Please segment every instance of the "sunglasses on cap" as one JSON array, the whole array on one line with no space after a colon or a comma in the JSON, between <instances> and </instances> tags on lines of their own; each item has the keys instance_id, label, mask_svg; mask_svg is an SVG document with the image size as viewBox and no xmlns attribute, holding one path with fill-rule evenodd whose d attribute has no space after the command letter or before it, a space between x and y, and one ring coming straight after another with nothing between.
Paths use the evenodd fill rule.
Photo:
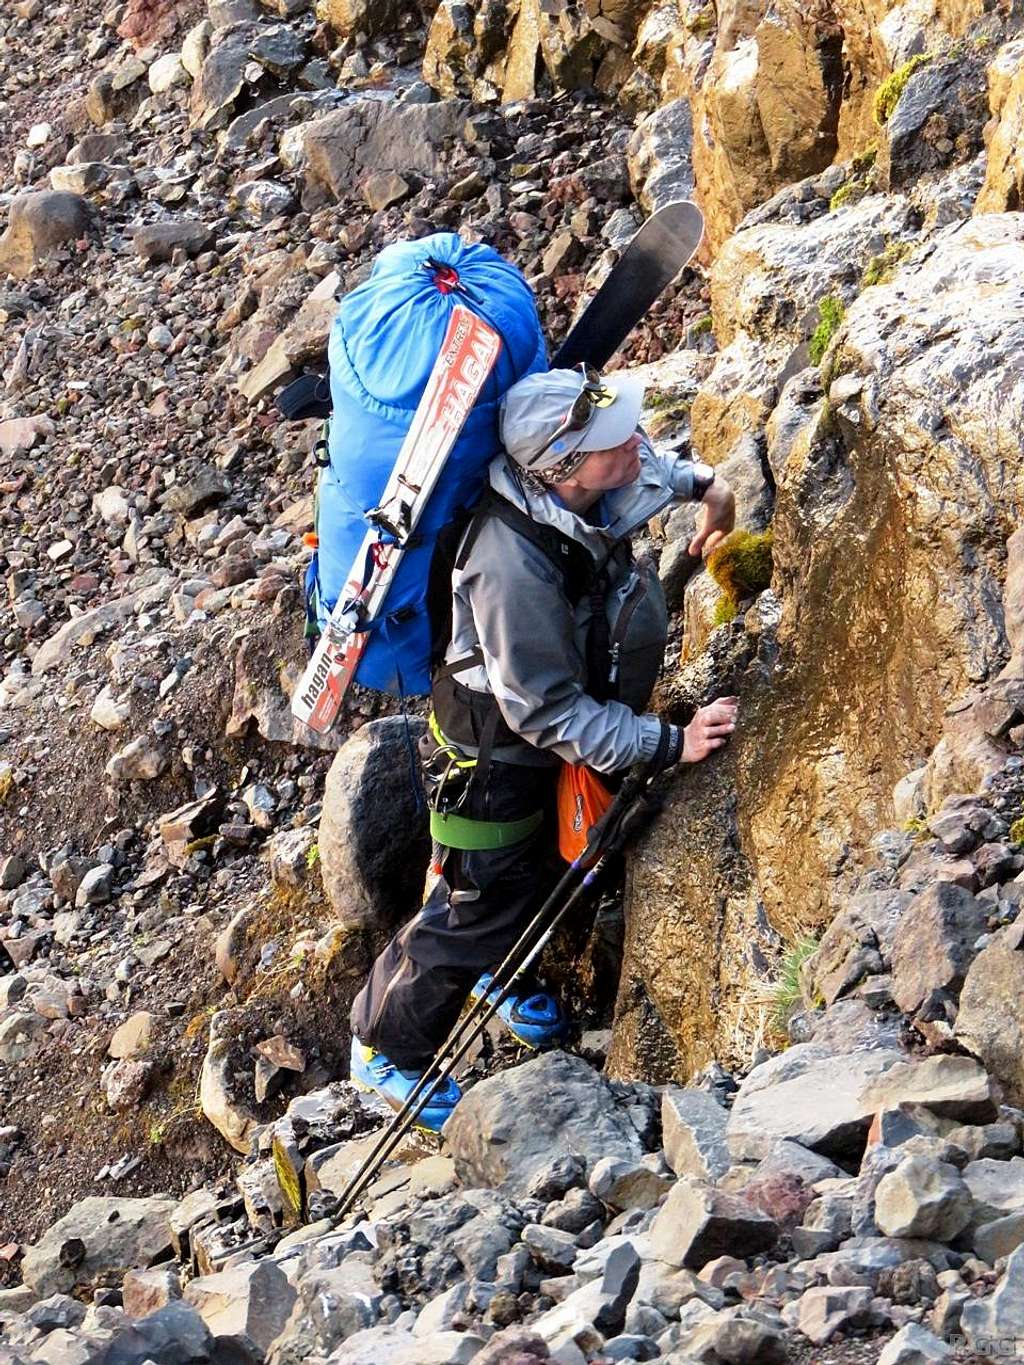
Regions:
<instances>
[{"instance_id":1,"label":"sunglasses on cap","mask_svg":"<svg viewBox=\"0 0 1024 1365\"><path fill-rule=\"evenodd\" d=\"M581 378L581 388L569 411L561 423L534 454L529 463L534 464L543 455L563 436L585 430L590 423L596 409L610 406L617 397L615 390L605 385L598 371L582 361L578 367Z\"/></svg>"}]
</instances>

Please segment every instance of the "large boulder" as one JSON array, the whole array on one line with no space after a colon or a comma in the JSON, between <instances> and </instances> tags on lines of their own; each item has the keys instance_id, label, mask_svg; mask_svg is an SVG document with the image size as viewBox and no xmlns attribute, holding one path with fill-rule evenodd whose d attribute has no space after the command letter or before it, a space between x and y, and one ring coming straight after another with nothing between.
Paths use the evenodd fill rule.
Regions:
<instances>
[{"instance_id":1,"label":"large boulder","mask_svg":"<svg viewBox=\"0 0 1024 1365\"><path fill-rule=\"evenodd\" d=\"M986 931L988 906L961 887L948 882L939 882L922 892L906 907L895 933L892 954L892 996L898 1007L908 1012L916 1010L934 989L958 991L975 952L975 942Z\"/></svg>"},{"instance_id":2,"label":"large boulder","mask_svg":"<svg viewBox=\"0 0 1024 1365\"><path fill-rule=\"evenodd\" d=\"M54 190L42 190L16 196L10 205L7 227L0 239L0 275L9 274L21 279L30 276L55 249L84 236L92 225L92 215L88 201L76 194Z\"/></svg>"},{"instance_id":3,"label":"large boulder","mask_svg":"<svg viewBox=\"0 0 1024 1365\"><path fill-rule=\"evenodd\" d=\"M1002 1085L1010 1102L1017 1105L1024 1104L1024 950L1024 924L1020 920L996 934L971 964L964 982L955 1027L955 1035L960 1044L973 1054Z\"/></svg>"},{"instance_id":4,"label":"large boulder","mask_svg":"<svg viewBox=\"0 0 1024 1365\"><path fill-rule=\"evenodd\" d=\"M296 1292L283 1272L272 1260L245 1262L222 1272L193 1279L184 1290L184 1299L197 1310L214 1337L246 1337L263 1353L284 1329L296 1299Z\"/></svg>"},{"instance_id":5,"label":"large boulder","mask_svg":"<svg viewBox=\"0 0 1024 1365\"><path fill-rule=\"evenodd\" d=\"M657 1259L680 1268L700 1270L710 1261L725 1255L749 1257L772 1248L780 1232L777 1223L742 1198L713 1188L698 1180L684 1178L673 1187L651 1226L651 1248Z\"/></svg>"},{"instance_id":6,"label":"large boulder","mask_svg":"<svg viewBox=\"0 0 1024 1365\"><path fill-rule=\"evenodd\" d=\"M324 805L319 834L320 861L325 889L338 918L345 923L365 923L387 930L409 915L421 903L430 845L427 815L413 758L418 737L425 731L424 721L414 717L390 717L365 724L351 736L334 757L325 785Z\"/></svg>"},{"instance_id":7,"label":"large boulder","mask_svg":"<svg viewBox=\"0 0 1024 1365\"><path fill-rule=\"evenodd\" d=\"M475 1084L462 1100L445 1126L444 1135L462 1183L498 1189L514 1197L526 1193L532 1176L559 1156L574 1156L583 1160L588 1172L603 1157L636 1161L644 1151L626 1103L616 1095L609 1083L581 1059L556 1050Z\"/></svg>"},{"instance_id":8,"label":"large boulder","mask_svg":"<svg viewBox=\"0 0 1024 1365\"><path fill-rule=\"evenodd\" d=\"M53 1294L70 1294L77 1288L90 1288L111 1272L149 1266L171 1254L169 1218L176 1201L167 1197L127 1198L93 1196L79 1201L34 1244L26 1249L21 1268L23 1279L40 1299Z\"/></svg>"},{"instance_id":9,"label":"large boulder","mask_svg":"<svg viewBox=\"0 0 1024 1365\"><path fill-rule=\"evenodd\" d=\"M701 1177L713 1183L728 1171L732 1162L726 1139L728 1113L712 1096L702 1090L670 1086L663 1092L661 1112L664 1148L668 1164L677 1175Z\"/></svg>"},{"instance_id":10,"label":"large boulder","mask_svg":"<svg viewBox=\"0 0 1024 1365\"><path fill-rule=\"evenodd\" d=\"M874 1108L864 1093L869 1083L900 1062L903 1055L891 1049L877 1049L835 1056L826 1048L812 1043L797 1045L754 1068L742 1082L728 1121L727 1132L731 1151L736 1158L757 1159L767 1156L776 1142L787 1138L824 1155L838 1157L858 1156L863 1151Z\"/></svg>"},{"instance_id":11,"label":"large boulder","mask_svg":"<svg viewBox=\"0 0 1024 1365\"><path fill-rule=\"evenodd\" d=\"M245 1099L238 1096L235 1077L239 1067L237 1038L239 1015L235 1011L221 1010L211 1015L208 1047L201 1070L199 1095L200 1105L205 1116L235 1150L245 1155L250 1152L252 1131L256 1124L256 1119Z\"/></svg>"},{"instance_id":12,"label":"large boulder","mask_svg":"<svg viewBox=\"0 0 1024 1365\"><path fill-rule=\"evenodd\" d=\"M894 109L882 128L876 172L880 186L890 191L914 185L923 175L941 170L956 160L969 160L982 149L982 132L988 113L982 67L978 56L959 54L948 59L929 62L913 71Z\"/></svg>"},{"instance_id":13,"label":"large boulder","mask_svg":"<svg viewBox=\"0 0 1024 1365\"><path fill-rule=\"evenodd\" d=\"M648 212L652 213L673 200L694 198L695 183L692 156L693 124L689 102L681 98L664 105L651 113L639 126L631 138L628 149L629 174L635 196Z\"/></svg>"},{"instance_id":14,"label":"large boulder","mask_svg":"<svg viewBox=\"0 0 1024 1365\"><path fill-rule=\"evenodd\" d=\"M886 1236L906 1238L924 1238L943 1242L952 1240L968 1223L971 1210L971 1192L956 1168L948 1163L921 1155L909 1157L880 1179L875 1195L875 1218L880 1231Z\"/></svg>"},{"instance_id":15,"label":"large boulder","mask_svg":"<svg viewBox=\"0 0 1024 1365\"><path fill-rule=\"evenodd\" d=\"M266 77L273 81L286 77L302 65L306 58L306 41L297 28L286 24L263 24L241 20L215 30L211 36L209 48L193 84L191 95L191 114L193 122L201 129L222 129L229 121L236 102L248 86Z\"/></svg>"},{"instance_id":16,"label":"large boulder","mask_svg":"<svg viewBox=\"0 0 1024 1365\"><path fill-rule=\"evenodd\" d=\"M378 100L356 100L308 125L304 137L308 195L314 199L343 198L367 175L380 172L417 173L428 176L441 173L445 148L461 135L469 107L457 99L431 104L396 105Z\"/></svg>"}]
</instances>

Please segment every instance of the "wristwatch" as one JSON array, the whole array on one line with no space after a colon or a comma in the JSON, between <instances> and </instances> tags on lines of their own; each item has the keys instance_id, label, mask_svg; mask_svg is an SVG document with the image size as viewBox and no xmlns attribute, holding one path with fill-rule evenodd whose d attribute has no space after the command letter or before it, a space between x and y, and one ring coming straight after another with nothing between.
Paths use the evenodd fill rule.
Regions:
<instances>
[{"instance_id":1,"label":"wristwatch","mask_svg":"<svg viewBox=\"0 0 1024 1365\"><path fill-rule=\"evenodd\" d=\"M699 461L694 461L692 465L693 485L693 491L692 496L694 501L702 501L715 479L715 469L711 466Z\"/></svg>"}]
</instances>

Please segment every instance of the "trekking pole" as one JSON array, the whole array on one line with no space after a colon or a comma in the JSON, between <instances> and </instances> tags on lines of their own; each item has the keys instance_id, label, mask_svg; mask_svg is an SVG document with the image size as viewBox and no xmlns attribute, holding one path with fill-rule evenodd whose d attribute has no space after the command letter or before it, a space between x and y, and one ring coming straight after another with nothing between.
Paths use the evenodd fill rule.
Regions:
<instances>
[{"instance_id":1,"label":"trekking pole","mask_svg":"<svg viewBox=\"0 0 1024 1365\"><path fill-rule=\"evenodd\" d=\"M458 1020L432 1061L364 1159L343 1192L331 1222L337 1226L397 1146L438 1088L445 1083L511 992L516 977L538 958L564 916L601 876L611 856L621 848L649 810L643 794L654 773L644 764L628 776L606 813L591 831L586 848L578 855L493 974L492 981L497 982L508 973L508 980L475 1000L468 1013ZM526 948L570 882L597 853L597 859L531 945Z\"/></svg>"}]
</instances>

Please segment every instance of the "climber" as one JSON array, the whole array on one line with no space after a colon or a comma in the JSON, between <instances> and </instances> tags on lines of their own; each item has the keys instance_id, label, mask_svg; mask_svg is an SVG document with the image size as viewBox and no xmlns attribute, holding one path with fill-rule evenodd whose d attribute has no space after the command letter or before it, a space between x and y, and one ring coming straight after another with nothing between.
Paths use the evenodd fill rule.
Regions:
<instances>
[{"instance_id":1,"label":"climber","mask_svg":"<svg viewBox=\"0 0 1024 1365\"><path fill-rule=\"evenodd\" d=\"M677 455L659 456L638 424L644 391L641 380L625 371L602 377L584 367L531 374L508 390L499 413L503 452L491 463L489 487L458 547L452 574L451 639L434 679L430 735L421 744L434 840L443 840L441 876L420 911L382 951L352 1009L352 1079L400 1106L456 1019L468 995L489 990L487 970L501 960L557 876L554 809L559 772L590 779L599 792L640 760L661 768L700 761L726 742L736 723L737 699L725 696L698 710L688 725L680 728L644 711L663 661L668 629L665 600L652 562L633 558L629 537L676 499L701 503L690 555L707 554L734 527L735 503L729 484L708 465ZM517 1040L534 1048L559 1040L567 1024L556 998L525 987L505 1000L498 1013ZM420 1126L439 1130L462 1093L450 1080L419 1115Z\"/></svg>"}]
</instances>

